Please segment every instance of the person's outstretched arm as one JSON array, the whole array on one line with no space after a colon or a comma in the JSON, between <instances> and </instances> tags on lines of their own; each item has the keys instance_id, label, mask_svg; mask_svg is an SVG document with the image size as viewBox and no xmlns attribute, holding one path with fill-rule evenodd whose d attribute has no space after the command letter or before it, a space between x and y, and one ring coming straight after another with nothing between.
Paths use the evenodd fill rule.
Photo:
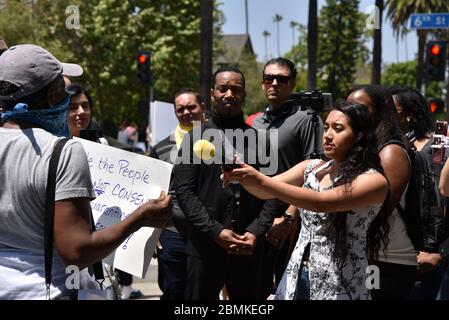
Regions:
<instances>
[{"instance_id":1,"label":"person's outstretched arm","mask_svg":"<svg viewBox=\"0 0 449 320\"><path fill-rule=\"evenodd\" d=\"M272 178L277 181L297 186L301 186L304 182L304 173L307 166L311 160L306 160L296 165L287 171ZM272 194L263 188L258 185L251 185L247 184L245 187L246 190L255 196L261 199L270 199L275 198ZM234 170L235 171L231 171L223 172L222 180L225 185L240 177L241 174ZM258 172L257 170L253 168L252 174L259 174L263 176L263 174ZM248 165L242 163L242 165L248 167ZM237 172L237 175L233 174L233 172Z\"/></svg>"},{"instance_id":2,"label":"person's outstretched arm","mask_svg":"<svg viewBox=\"0 0 449 320\"><path fill-rule=\"evenodd\" d=\"M285 202L300 208L316 212L333 212L346 211L371 205L383 203L388 189L388 184L386 178L379 173L365 173L360 175L349 185L343 185L326 191L320 192L291 185L281 181L265 176L246 164L242 164L242 168L233 170L234 176L242 185L245 189L257 196L258 190L263 190L263 193L271 195L272 198L277 198Z\"/></svg>"},{"instance_id":3,"label":"person's outstretched arm","mask_svg":"<svg viewBox=\"0 0 449 320\"><path fill-rule=\"evenodd\" d=\"M76 265L82 269L106 257L114 250L131 234L144 226L159 228L165 227L167 223L169 215L171 202L171 196L166 196L163 193L159 199L149 201L140 206L124 220L119 223L92 233L89 207L90 205L88 198L75 198L57 201L55 203L54 238L56 248L63 261L67 265Z\"/></svg>"}]
</instances>

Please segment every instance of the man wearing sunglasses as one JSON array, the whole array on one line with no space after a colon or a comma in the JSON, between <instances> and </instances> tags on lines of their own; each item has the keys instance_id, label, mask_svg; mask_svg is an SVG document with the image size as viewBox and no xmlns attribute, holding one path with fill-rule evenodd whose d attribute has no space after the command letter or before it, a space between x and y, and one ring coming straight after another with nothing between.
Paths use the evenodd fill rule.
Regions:
<instances>
[{"instance_id":1,"label":"man wearing sunglasses","mask_svg":"<svg viewBox=\"0 0 449 320\"><path fill-rule=\"evenodd\" d=\"M280 57L269 60L264 66L262 78L262 87L268 102L265 112L254 120L253 128L267 130L274 129L278 130L278 139L269 141L271 150L278 153L278 170L276 174L284 172L301 161L308 159L314 151L316 141L321 141L323 128L320 120L320 140L315 140L315 130L312 125L312 110L303 110L290 99L296 83L296 69L292 61ZM294 245L294 238L298 232L294 226L298 216L296 208L288 208L287 204L280 204L278 215L267 235L268 240L272 245L273 262L276 284L278 284L285 269L288 259L290 243ZM317 146L320 155L322 151L321 146Z\"/></svg>"}]
</instances>

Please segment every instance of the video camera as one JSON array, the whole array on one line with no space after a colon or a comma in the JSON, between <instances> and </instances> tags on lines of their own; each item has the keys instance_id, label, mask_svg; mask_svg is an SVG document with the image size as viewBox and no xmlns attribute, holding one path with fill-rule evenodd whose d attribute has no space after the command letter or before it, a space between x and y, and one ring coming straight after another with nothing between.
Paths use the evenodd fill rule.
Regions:
<instances>
[{"instance_id":1,"label":"video camera","mask_svg":"<svg viewBox=\"0 0 449 320\"><path fill-rule=\"evenodd\" d=\"M436 164L444 164L448 156L447 151L449 148L449 138L447 135L448 126L448 122L444 121L440 121L436 120L436 127L435 132L433 137L434 139L432 146L431 144L433 163Z\"/></svg>"},{"instance_id":2,"label":"video camera","mask_svg":"<svg viewBox=\"0 0 449 320\"><path fill-rule=\"evenodd\" d=\"M333 105L332 94L319 91L320 90L314 90L310 92L303 92L292 93L291 98L294 103L304 109L310 109L316 112L327 111L331 110Z\"/></svg>"}]
</instances>

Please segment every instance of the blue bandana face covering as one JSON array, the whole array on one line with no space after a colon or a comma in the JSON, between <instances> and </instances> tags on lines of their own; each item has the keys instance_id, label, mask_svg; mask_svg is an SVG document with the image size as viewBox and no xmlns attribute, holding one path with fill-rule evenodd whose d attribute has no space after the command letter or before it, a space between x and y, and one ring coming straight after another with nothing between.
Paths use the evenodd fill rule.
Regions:
<instances>
[{"instance_id":1,"label":"blue bandana face covering","mask_svg":"<svg viewBox=\"0 0 449 320\"><path fill-rule=\"evenodd\" d=\"M67 96L64 100L48 109L28 110L28 105L23 103L17 104L12 111L7 111L2 114L2 120L4 124L9 120L20 120L28 122L38 126L43 129L53 134L60 136L70 137L67 121L67 113L70 102L70 96Z\"/></svg>"}]
</instances>

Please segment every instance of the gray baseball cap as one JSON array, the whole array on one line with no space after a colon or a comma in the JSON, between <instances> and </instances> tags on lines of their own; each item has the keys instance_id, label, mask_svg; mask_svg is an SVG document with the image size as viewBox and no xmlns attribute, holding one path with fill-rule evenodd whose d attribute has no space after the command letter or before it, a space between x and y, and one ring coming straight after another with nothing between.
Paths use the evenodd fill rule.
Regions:
<instances>
[{"instance_id":1,"label":"gray baseball cap","mask_svg":"<svg viewBox=\"0 0 449 320\"><path fill-rule=\"evenodd\" d=\"M55 80L58 75L73 76L73 77L82 75L84 70L78 65L59 62L51 53L39 46L30 44L24 44L11 47L0 56L0 83L5 82L17 86L20 90L8 95L2 95L0 91L0 99L7 100L16 100L20 98L28 96L40 90Z\"/></svg>"},{"instance_id":2,"label":"gray baseball cap","mask_svg":"<svg viewBox=\"0 0 449 320\"><path fill-rule=\"evenodd\" d=\"M8 47L6 43L2 37L0 35L0 51L8 49Z\"/></svg>"}]
</instances>

